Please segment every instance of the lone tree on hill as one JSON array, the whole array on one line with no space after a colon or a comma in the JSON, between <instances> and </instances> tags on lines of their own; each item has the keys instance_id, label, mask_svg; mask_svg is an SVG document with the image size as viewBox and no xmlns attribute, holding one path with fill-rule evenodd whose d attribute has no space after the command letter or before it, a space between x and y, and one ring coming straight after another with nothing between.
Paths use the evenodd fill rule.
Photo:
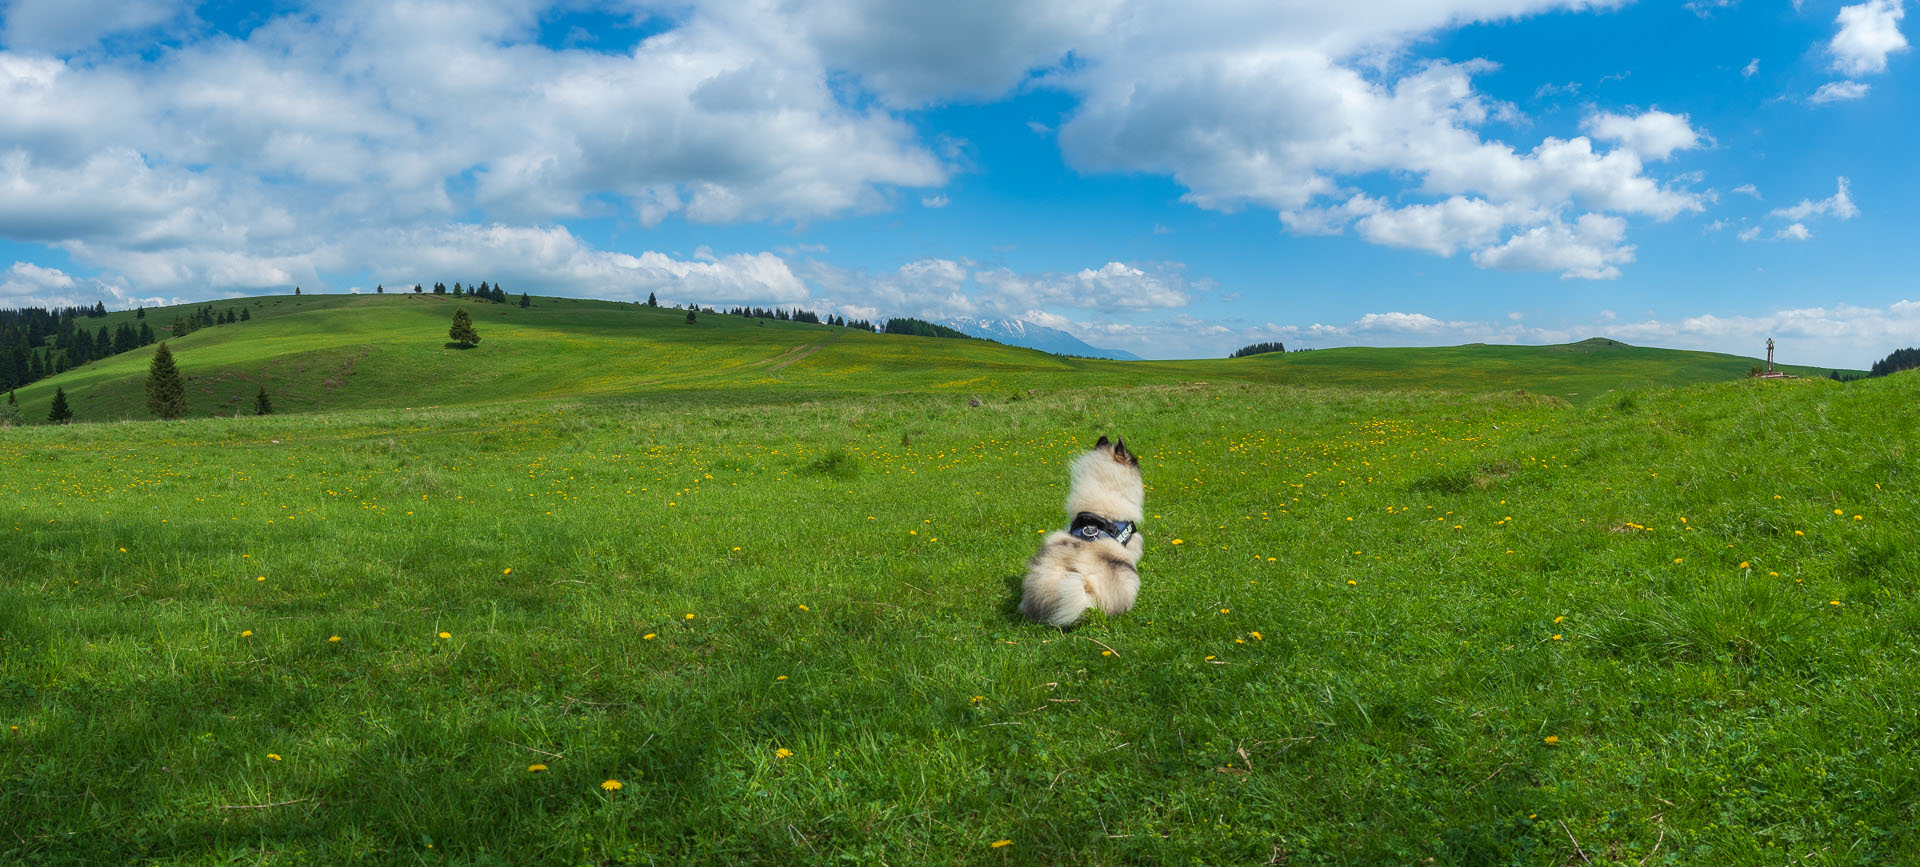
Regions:
<instances>
[{"instance_id":1,"label":"lone tree on hill","mask_svg":"<svg viewBox=\"0 0 1920 867\"><path fill-rule=\"evenodd\" d=\"M530 299L527 293L523 292L519 302L519 306L524 309L530 307Z\"/></svg>"},{"instance_id":2,"label":"lone tree on hill","mask_svg":"<svg viewBox=\"0 0 1920 867\"><path fill-rule=\"evenodd\" d=\"M686 314L685 321L687 325L696 324L696 319L697 319L695 311L689 309Z\"/></svg>"},{"instance_id":3,"label":"lone tree on hill","mask_svg":"<svg viewBox=\"0 0 1920 867\"><path fill-rule=\"evenodd\" d=\"M150 372L146 384L147 408L157 417L170 420L186 413L184 381L174 361L172 353L165 342L160 342L150 364Z\"/></svg>"},{"instance_id":4,"label":"lone tree on hill","mask_svg":"<svg viewBox=\"0 0 1920 867\"><path fill-rule=\"evenodd\" d=\"M656 295L650 291L649 297L646 303L646 306L657 308L659 306Z\"/></svg>"},{"instance_id":5,"label":"lone tree on hill","mask_svg":"<svg viewBox=\"0 0 1920 867\"><path fill-rule=\"evenodd\" d=\"M482 339L473 326L471 319L465 308L463 307L456 310L448 335L462 349L470 348Z\"/></svg>"},{"instance_id":6,"label":"lone tree on hill","mask_svg":"<svg viewBox=\"0 0 1920 867\"><path fill-rule=\"evenodd\" d=\"M255 415L267 415L272 413L272 408L270 399L262 384L256 396L255 405Z\"/></svg>"},{"instance_id":7,"label":"lone tree on hill","mask_svg":"<svg viewBox=\"0 0 1920 867\"><path fill-rule=\"evenodd\" d=\"M73 418L73 414L64 391L63 387L57 387L51 406L48 418L50 422L58 424L65 424Z\"/></svg>"}]
</instances>

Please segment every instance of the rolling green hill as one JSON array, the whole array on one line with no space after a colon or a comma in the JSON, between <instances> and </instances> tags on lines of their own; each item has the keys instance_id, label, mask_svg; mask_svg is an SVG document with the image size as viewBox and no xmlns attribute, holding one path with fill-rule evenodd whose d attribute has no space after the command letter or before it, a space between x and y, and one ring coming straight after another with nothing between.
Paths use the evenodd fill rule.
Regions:
<instances>
[{"instance_id":1,"label":"rolling green hill","mask_svg":"<svg viewBox=\"0 0 1920 867\"><path fill-rule=\"evenodd\" d=\"M280 413L553 400L667 400L691 391L721 392L742 403L907 392L976 394L1043 389L1233 381L1370 388L1414 388L1476 393L1525 389L1583 403L1608 391L1740 379L1756 361L1735 356L1637 347L1600 339L1562 346L1466 346L1439 348L1345 348L1234 359L1137 362L1073 359L986 342L865 333L829 326L704 314L690 326L683 311L615 302L541 297L528 309L443 295L276 296L211 302L215 310L245 309L251 320L201 329L169 343L188 381L189 414L208 417L250 412L255 391L265 387ZM152 349L143 348L76 368L18 391L24 418L44 420L55 386L66 389L78 421L145 419L143 383ZM467 306L483 339L471 350L449 348L445 333L457 306ZM147 310L147 322L164 336L176 317L204 304ZM119 312L87 325L114 327L133 313ZM1789 368L1790 373L1824 377L1827 369Z\"/></svg>"}]
</instances>

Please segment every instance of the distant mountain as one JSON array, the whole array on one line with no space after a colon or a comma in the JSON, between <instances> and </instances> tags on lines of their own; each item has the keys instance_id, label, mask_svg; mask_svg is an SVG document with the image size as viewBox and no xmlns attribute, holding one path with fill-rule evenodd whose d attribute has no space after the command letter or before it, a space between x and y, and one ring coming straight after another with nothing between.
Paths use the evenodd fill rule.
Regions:
<instances>
[{"instance_id":1,"label":"distant mountain","mask_svg":"<svg viewBox=\"0 0 1920 867\"><path fill-rule=\"evenodd\" d=\"M940 320L936 323L973 336L993 340L1004 344L1029 348L1057 354L1120 360L1141 360L1139 356L1120 350L1104 349L1090 345L1066 332L1017 319L988 320L961 317Z\"/></svg>"}]
</instances>

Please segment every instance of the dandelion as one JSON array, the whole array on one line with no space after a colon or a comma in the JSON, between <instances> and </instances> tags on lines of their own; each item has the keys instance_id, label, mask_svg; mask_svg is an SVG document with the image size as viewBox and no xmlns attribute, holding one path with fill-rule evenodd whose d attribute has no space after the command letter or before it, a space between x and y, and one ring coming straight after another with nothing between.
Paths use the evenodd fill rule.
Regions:
<instances>
[{"instance_id":1,"label":"dandelion","mask_svg":"<svg viewBox=\"0 0 1920 867\"><path fill-rule=\"evenodd\" d=\"M610 792L617 791L623 788L623 783L615 779L609 779L600 784L601 789Z\"/></svg>"},{"instance_id":2,"label":"dandelion","mask_svg":"<svg viewBox=\"0 0 1920 867\"><path fill-rule=\"evenodd\" d=\"M272 753L268 753L266 757L273 761L282 761L282 757L278 754Z\"/></svg>"},{"instance_id":3,"label":"dandelion","mask_svg":"<svg viewBox=\"0 0 1920 867\"><path fill-rule=\"evenodd\" d=\"M1796 530L1793 535L1800 536L1805 536L1804 531Z\"/></svg>"},{"instance_id":4,"label":"dandelion","mask_svg":"<svg viewBox=\"0 0 1920 867\"><path fill-rule=\"evenodd\" d=\"M1863 520L1863 516L1858 514L1853 516L1853 520L1858 521Z\"/></svg>"},{"instance_id":5,"label":"dandelion","mask_svg":"<svg viewBox=\"0 0 1920 867\"><path fill-rule=\"evenodd\" d=\"M1176 538L1169 541L1169 545L1179 545L1184 544L1184 539Z\"/></svg>"},{"instance_id":6,"label":"dandelion","mask_svg":"<svg viewBox=\"0 0 1920 867\"><path fill-rule=\"evenodd\" d=\"M256 577L256 582L263 582L267 579L264 575Z\"/></svg>"},{"instance_id":7,"label":"dandelion","mask_svg":"<svg viewBox=\"0 0 1920 867\"><path fill-rule=\"evenodd\" d=\"M1563 622L1565 620L1565 616L1557 616L1552 622L1556 624Z\"/></svg>"},{"instance_id":8,"label":"dandelion","mask_svg":"<svg viewBox=\"0 0 1920 867\"><path fill-rule=\"evenodd\" d=\"M548 770L548 766L544 764L536 763L528 766L526 770L530 773L540 773Z\"/></svg>"},{"instance_id":9,"label":"dandelion","mask_svg":"<svg viewBox=\"0 0 1920 867\"><path fill-rule=\"evenodd\" d=\"M441 640L451 639L451 635L450 632L442 631L438 633L438 638L443 639Z\"/></svg>"},{"instance_id":10,"label":"dandelion","mask_svg":"<svg viewBox=\"0 0 1920 867\"><path fill-rule=\"evenodd\" d=\"M684 620L692 620L697 616L693 613L688 613L684 615Z\"/></svg>"},{"instance_id":11,"label":"dandelion","mask_svg":"<svg viewBox=\"0 0 1920 867\"><path fill-rule=\"evenodd\" d=\"M337 635L333 635L327 639L329 643L337 643L341 641L341 637Z\"/></svg>"},{"instance_id":12,"label":"dandelion","mask_svg":"<svg viewBox=\"0 0 1920 867\"><path fill-rule=\"evenodd\" d=\"M1555 641L1559 641L1562 640L1563 636L1562 634L1554 634L1550 637Z\"/></svg>"},{"instance_id":13,"label":"dandelion","mask_svg":"<svg viewBox=\"0 0 1920 867\"><path fill-rule=\"evenodd\" d=\"M1357 581L1351 579L1346 582L1350 586L1357 586Z\"/></svg>"},{"instance_id":14,"label":"dandelion","mask_svg":"<svg viewBox=\"0 0 1920 867\"><path fill-rule=\"evenodd\" d=\"M1009 839L1001 839L990 844L990 848L1000 848L1011 845L1012 841Z\"/></svg>"},{"instance_id":15,"label":"dandelion","mask_svg":"<svg viewBox=\"0 0 1920 867\"><path fill-rule=\"evenodd\" d=\"M1224 614L1229 614L1231 609L1226 608L1219 609L1219 613Z\"/></svg>"},{"instance_id":16,"label":"dandelion","mask_svg":"<svg viewBox=\"0 0 1920 867\"><path fill-rule=\"evenodd\" d=\"M1739 564L1738 568L1743 570L1750 568L1750 561L1743 561Z\"/></svg>"},{"instance_id":17,"label":"dandelion","mask_svg":"<svg viewBox=\"0 0 1920 867\"><path fill-rule=\"evenodd\" d=\"M788 676L784 675L780 675L775 678L776 681L784 681L788 679Z\"/></svg>"},{"instance_id":18,"label":"dandelion","mask_svg":"<svg viewBox=\"0 0 1920 867\"><path fill-rule=\"evenodd\" d=\"M1673 562L1676 564L1680 564L1684 562L1684 558L1675 558Z\"/></svg>"},{"instance_id":19,"label":"dandelion","mask_svg":"<svg viewBox=\"0 0 1920 867\"><path fill-rule=\"evenodd\" d=\"M1844 515L1844 509L1834 509L1833 513L1836 515Z\"/></svg>"},{"instance_id":20,"label":"dandelion","mask_svg":"<svg viewBox=\"0 0 1920 867\"><path fill-rule=\"evenodd\" d=\"M731 549L732 551L737 552L741 550L740 546L736 546Z\"/></svg>"},{"instance_id":21,"label":"dandelion","mask_svg":"<svg viewBox=\"0 0 1920 867\"><path fill-rule=\"evenodd\" d=\"M1253 631L1248 634L1256 640L1263 640L1263 637L1261 633L1257 631Z\"/></svg>"},{"instance_id":22,"label":"dandelion","mask_svg":"<svg viewBox=\"0 0 1920 867\"><path fill-rule=\"evenodd\" d=\"M643 636L643 640L649 641L653 640L657 637L655 633L648 633Z\"/></svg>"},{"instance_id":23,"label":"dandelion","mask_svg":"<svg viewBox=\"0 0 1920 867\"><path fill-rule=\"evenodd\" d=\"M503 569L502 575L511 574L512 570L510 567Z\"/></svg>"},{"instance_id":24,"label":"dandelion","mask_svg":"<svg viewBox=\"0 0 1920 867\"><path fill-rule=\"evenodd\" d=\"M783 759L788 758L794 755L792 750L785 748L778 748L775 753L777 759Z\"/></svg>"},{"instance_id":25,"label":"dandelion","mask_svg":"<svg viewBox=\"0 0 1920 867\"><path fill-rule=\"evenodd\" d=\"M1559 741L1558 736L1550 735L1543 738L1543 742L1548 745L1556 745Z\"/></svg>"},{"instance_id":26,"label":"dandelion","mask_svg":"<svg viewBox=\"0 0 1920 867\"><path fill-rule=\"evenodd\" d=\"M797 606L799 610L804 612L806 611L810 611L810 608L806 604L801 604Z\"/></svg>"},{"instance_id":27,"label":"dandelion","mask_svg":"<svg viewBox=\"0 0 1920 867\"><path fill-rule=\"evenodd\" d=\"M244 630L240 633L240 637L249 637L253 635L253 631L249 629L250 630Z\"/></svg>"},{"instance_id":28,"label":"dandelion","mask_svg":"<svg viewBox=\"0 0 1920 867\"><path fill-rule=\"evenodd\" d=\"M1101 656L1112 656L1112 650L1103 650Z\"/></svg>"},{"instance_id":29,"label":"dandelion","mask_svg":"<svg viewBox=\"0 0 1920 867\"><path fill-rule=\"evenodd\" d=\"M977 695L972 697L970 703L977 704L984 700L984 696Z\"/></svg>"},{"instance_id":30,"label":"dandelion","mask_svg":"<svg viewBox=\"0 0 1920 867\"><path fill-rule=\"evenodd\" d=\"M1211 661L1217 658L1213 655L1209 655L1204 657L1204 661Z\"/></svg>"},{"instance_id":31,"label":"dandelion","mask_svg":"<svg viewBox=\"0 0 1920 867\"><path fill-rule=\"evenodd\" d=\"M1835 600L1829 602L1830 606L1840 606L1843 604L1839 601Z\"/></svg>"}]
</instances>

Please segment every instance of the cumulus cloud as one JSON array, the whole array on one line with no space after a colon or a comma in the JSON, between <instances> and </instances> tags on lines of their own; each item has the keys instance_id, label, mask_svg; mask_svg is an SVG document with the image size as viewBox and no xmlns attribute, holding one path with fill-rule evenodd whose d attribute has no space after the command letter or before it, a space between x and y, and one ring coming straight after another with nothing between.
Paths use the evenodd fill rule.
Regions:
<instances>
[{"instance_id":1,"label":"cumulus cloud","mask_svg":"<svg viewBox=\"0 0 1920 867\"><path fill-rule=\"evenodd\" d=\"M1837 177L1837 190L1833 195L1825 199L1817 201L1805 199L1793 206L1773 210L1770 215L1798 222L1813 216L1826 216L1844 220L1850 219L1859 215L1859 210L1850 197L1850 183L1847 177Z\"/></svg>"},{"instance_id":2,"label":"cumulus cloud","mask_svg":"<svg viewBox=\"0 0 1920 867\"><path fill-rule=\"evenodd\" d=\"M185 11L186 4L180 0L12 0L4 9L4 26L0 28L0 43L11 49L41 52L66 52L89 47L104 38L118 34L146 29L173 19Z\"/></svg>"},{"instance_id":3,"label":"cumulus cloud","mask_svg":"<svg viewBox=\"0 0 1920 867\"><path fill-rule=\"evenodd\" d=\"M1572 225L1557 222L1535 227L1514 236L1503 244L1474 253L1474 261L1482 267L1504 270L1560 270L1562 278L1611 279L1621 275L1618 266L1634 261L1634 246L1624 244L1625 221L1616 217L1590 213L1581 215Z\"/></svg>"},{"instance_id":4,"label":"cumulus cloud","mask_svg":"<svg viewBox=\"0 0 1920 867\"><path fill-rule=\"evenodd\" d=\"M1821 104L1858 100L1864 98L1872 88L1869 84L1848 80L1849 81L1830 82L1819 87L1809 98L1810 103Z\"/></svg>"},{"instance_id":5,"label":"cumulus cloud","mask_svg":"<svg viewBox=\"0 0 1920 867\"><path fill-rule=\"evenodd\" d=\"M1742 68L1741 73L1743 77L1751 78L1759 72L1760 66L1760 62L1759 58L1753 58L1747 65Z\"/></svg>"},{"instance_id":6,"label":"cumulus cloud","mask_svg":"<svg viewBox=\"0 0 1920 867\"><path fill-rule=\"evenodd\" d=\"M1828 50L1832 57L1831 69L1844 75L1856 77L1885 71L1889 54L1909 50L1908 42L1898 28L1904 15L1903 0L1870 0L1864 4L1842 7L1836 18L1839 29L1829 42Z\"/></svg>"},{"instance_id":7,"label":"cumulus cloud","mask_svg":"<svg viewBox=\"0 0 1920 867\"><path fill-rule=\"evenodd\" d=\"M1780 240L1807 240L1811 238L1811 233L1803 224L1795 222L1777 231L1774 237Z\"/></svg>"},{"instance_id":8,"label":"cumulus cloud","mask_svg":"<svg viewBox=\"0 0 1920 867\"><path fill-rule=\"evenodd\" d=\"M1644 159L1657 161L1667 159L1674 151L1694 148L1701 144L1702 135L1692 128L1686 114L1677 115L1657 110L1650 110L1637 116L1632 116L1603 112L1589 116L1581 126L1598 140L1616 142L1636 153Z\"/></svg>"}]
</instances>

